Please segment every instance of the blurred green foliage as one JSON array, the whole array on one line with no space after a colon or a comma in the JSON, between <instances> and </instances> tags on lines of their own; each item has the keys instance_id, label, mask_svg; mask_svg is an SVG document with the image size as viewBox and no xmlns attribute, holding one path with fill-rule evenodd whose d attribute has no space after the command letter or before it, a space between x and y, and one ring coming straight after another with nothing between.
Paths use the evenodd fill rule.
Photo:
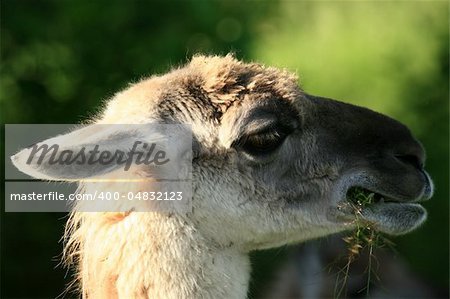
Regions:
<instances>
[{"instance_id":1,"label":"blurred green foliage","mask_svg":"<svg viewBox=\"0 0 450 299\"><path fill-rule=\"evenodd\" d=\"M340 99L385 113L407 124L424 144L428 153L427 167L437 185L435 199L425 204L429 211L429 221L416 233L396 239L399 252L405 256L418 273L433 285L448 288L449 212L449 57L448 2L357 2L181 1L154 2L134 1L21 1L3 0L1 4L1 63L0 98L2 123L74 123L86 119L101 107L101 102L128 83L147 75L163 72L186 61L191 55L198 52L220 54L234 51L238 58L249 59L298 71L303 88L310 93ZM58 242L63 230L65 214L24 214L2 213L1 225L2 233L2 278L1 297L54 297L61 293L68 280L63 269L57 267L61 246ZM261 281L266 276L264 263L277 263L266 252L255 256L256 275Z\"/></svg>"}]
</instances>

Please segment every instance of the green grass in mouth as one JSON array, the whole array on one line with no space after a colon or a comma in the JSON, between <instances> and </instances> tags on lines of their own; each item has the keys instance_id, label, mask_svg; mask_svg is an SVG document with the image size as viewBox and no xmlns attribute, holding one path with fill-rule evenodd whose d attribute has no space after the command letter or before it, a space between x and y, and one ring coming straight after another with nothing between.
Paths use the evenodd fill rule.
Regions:
<instances>
[{"instance_id":1,"label":"green grass in mouth","mask_svg":"<svg viewBox=\"0 0 450 299\"><path fill-rule=\"evenodd\" d=\"M347 198L352 204L356 205L356 208L361 207L365 207L375 202L375 193L369 191L365 189L358 187L354 187L349 189L347 193Z\"/></svg>"},{"instance_id":2,"label":"green grass in mouth","mask_svg":"<svg viewBox=\"0 0 450 299\"><path fill-rule=\"evenodd\" d=\"M393 247L394 244L390 241L371 224L366 221L362 218L361 212L363 208L375 203L382 199L381 196L370 191L359 187L352 187L347 193L347 199L351 207L355 217L356 228L348 235L343 238L344 242L347 243L347 254L345 257L346 261L345 265L337 274L334 296L336 298L347 297L346 295L347 281L351 264L357 259L362 251L367 250L368 254L368 265L366 270L367 276L367 280L365 289L364 291L368 297L370 289L369 287L373 276L377 277L373 270L372 263L377 259L374 255L374 250L386 246Z\"/></svg>"}]
</instances>

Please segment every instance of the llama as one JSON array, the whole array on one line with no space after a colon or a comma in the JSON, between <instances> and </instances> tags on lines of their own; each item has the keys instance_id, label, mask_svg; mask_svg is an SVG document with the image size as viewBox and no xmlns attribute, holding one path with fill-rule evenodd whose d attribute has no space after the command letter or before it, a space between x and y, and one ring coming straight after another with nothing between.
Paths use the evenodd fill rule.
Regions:
<instances>
[{"instance_id":1,"label":"llama","mask_svg":"<svg viewBox=\"0 0 450 299\"><path fill-rule=\"evenodd\" d=\"M375 192L389 200L373 203L361 211L361 217L382 232L397 235L412 231L426 220L426 211L417 201L429 199L433 191L432 182L423 168L424 150L405 126L388 117L364 108L310 95L297 86L297 77L287 71L254 63L244 63L228 54L224 57L212 56L196 56L185 66L164 75L145 79L118 93L107 102L104 111L92 122L96 124L143 124L153 122L164 124L190 124L192 129L192 209L184 212L115 212L93 213L73 212L68 223L65 257L69 263L75 264L81 293L86 298L246 298L250 273L249 252L300 242L355 228L355 214L345 206L347 190L356 186ZM64 180L67 176L66 169L52 165L26 165L27 149L12 157L13 163L22 171L38 178ZM88 134L73 131L68 139L81 144ZM145 172L137 171L129 174L137 178L145 176ZM83 188L89 188L91 182L79 180ZM120 189L122 184L113 182Z\"/></svg>"}]
</instances>

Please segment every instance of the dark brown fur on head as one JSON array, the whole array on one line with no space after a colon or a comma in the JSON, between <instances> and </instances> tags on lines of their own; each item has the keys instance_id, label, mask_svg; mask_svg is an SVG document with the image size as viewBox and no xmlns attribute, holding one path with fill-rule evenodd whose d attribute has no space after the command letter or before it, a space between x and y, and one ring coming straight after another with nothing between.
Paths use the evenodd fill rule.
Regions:
<instances>
[{"instance_id":1,"label":"dark brown fur on head","mask_svg":"<svg viewBox=\"0 0 450 299\"><path fill-rule=\"evenodd\" d=\"M229 107L240 102L245 98L251 97L257 100L266 96L289 100L296 98L301 92L297 84L297 77L288 71L270 67L266 67L256 63L243 63L230 54L224 57L216 56L211 57L203 56L195 56L186 67L176 70L169 74L172 78L168 84L172 87L179 84L180 88L167 88L160 99L161 110L163 114L177 114L172 110L178 108L178 112L190 110L189 105L193 105L197 109L202 110L204 116L219 120ZM188 103L182 103L189 99L193 99Z\"/></svg>"}]
</instances>

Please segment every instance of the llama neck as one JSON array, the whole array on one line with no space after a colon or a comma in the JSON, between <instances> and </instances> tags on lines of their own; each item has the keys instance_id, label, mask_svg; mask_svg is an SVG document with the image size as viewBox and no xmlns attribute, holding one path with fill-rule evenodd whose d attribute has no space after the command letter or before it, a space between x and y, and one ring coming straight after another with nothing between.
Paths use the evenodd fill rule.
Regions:
<instances>
[{"instance_id":1,"label":"llama neck","mask_svg":"<svg viewBox=\"0 0 450 299\"><path fill-rule=\"evenodd\" d=\"M164 290L164 297L161 292L161 298L231 298L242 299L247 297L247 292L250 272L248 255L232 250L223 250L207 253L201 259L201 264L191 264L190 269L195 269L194 271L188 270L176 274L173 278L173 283L178 285L178 287L170 290ZM189 291L186 291L186 286L192 287ZM194 280L196 285L191 285Z\"/></svg>"},{"instance_id":2,"label":"llama neck","mask_svg":"<svg viewBox=\"0 0 450 299\"><path fill-rule=\"evenodd\" d=\"M200 236L194 227L182 220L172 217L161 219L162 216L150 213L133 213L110 226L97 229L95 234L84 240L83 253L80 269L85 297L126 298L246 298L250 271L249 259L247 254L239 252L236 248L218 248ZM93 229L91 222L89 230Z\"/></svg>"}]
</instances>

